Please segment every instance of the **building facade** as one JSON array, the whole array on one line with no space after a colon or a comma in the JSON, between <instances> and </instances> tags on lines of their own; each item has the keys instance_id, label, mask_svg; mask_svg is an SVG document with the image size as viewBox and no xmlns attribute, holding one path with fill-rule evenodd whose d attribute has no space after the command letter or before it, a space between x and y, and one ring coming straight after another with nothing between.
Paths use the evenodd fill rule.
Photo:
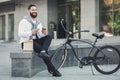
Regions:
<instances>
[{"instance_id":1,"label":"building facade","mask_svg":"<svg viewBox=\"0 0 120 80\"><path fill-rule=\"evenodd\" d=\"M38 19L42 22L43 26L47 28L48 32L54 37L52 38L64 38L67 36L61 28L60 21L62 19L64 19L65 23L65 28L71 31L72 32L81 30L85 29L86 30L90 30L90 32L103 32L112 39L117 37L118 38L119 38L120 32L120 0L1 0L0 3L0 41L10 41L12 40L19 41L18 32L18 25L20 21L23 17L27 15L27 8L29 4L36 4L38 8ZM72 37L77 38L91 38L89 39L93 38L89 36L92 34L88 33L81 33L79 32L78 34L72 35Z\"/></svg>"}]
</instances>

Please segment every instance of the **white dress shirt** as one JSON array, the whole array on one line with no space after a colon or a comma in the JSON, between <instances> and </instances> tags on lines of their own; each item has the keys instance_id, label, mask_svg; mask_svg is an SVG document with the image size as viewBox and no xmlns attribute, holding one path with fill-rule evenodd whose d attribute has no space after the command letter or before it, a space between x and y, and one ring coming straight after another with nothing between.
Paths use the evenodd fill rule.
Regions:
<instances>
[{"instance_id":1,"label":"white dress shirt","mask_svg":"<svg viewBox=\"0 0 120 80\"><path fill-rule=\"evenodd\" d=\"M33 26L32 25L32 24L25 19L22 19L19 24L18 33L19 38L20 36L20 43L24 42L28 40L30 40L30 36L32 36L32 31L31 30ZM37 35L39 38L46 36L43 34L42 33L42 24L40 22L37 27L38 30L39 28L39 33L38 31ZM35 23L36 23L36 21L32 22ZM33 39L34 38L35 40L35 37L31 38Z\"/></svg>"}]
</instances>

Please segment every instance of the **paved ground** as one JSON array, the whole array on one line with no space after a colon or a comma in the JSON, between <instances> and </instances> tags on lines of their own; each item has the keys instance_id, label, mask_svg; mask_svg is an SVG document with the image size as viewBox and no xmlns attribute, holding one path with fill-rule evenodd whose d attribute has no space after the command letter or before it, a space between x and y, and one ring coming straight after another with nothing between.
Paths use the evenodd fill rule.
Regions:
<instances>
[{"instance_id":1,"label":"paved ground","mask_svg":"<svg viewBox=\"0 0 120 80\"><path fill-rule=\"evenodd\" d=\"M17 50L18 51L20 51L19 47L20 47L17 43L0 43L0 80L120 80L120 70L117 72L111 75L105 75L101 74L94 70L95 71L95 75L92 75L92 73L90 67L90 66L83 67L83 69L81 69L75 66L73 67L69 67L63 68L59 71L61 72L63 76L61 77L52 77L52 75L47 72L47 70L40 72L33 77L31 78L15 77L11 77L11 65L10 52L13 52ZM17 46L15 45L17 44Z\"/></svg>"}]
</instances>

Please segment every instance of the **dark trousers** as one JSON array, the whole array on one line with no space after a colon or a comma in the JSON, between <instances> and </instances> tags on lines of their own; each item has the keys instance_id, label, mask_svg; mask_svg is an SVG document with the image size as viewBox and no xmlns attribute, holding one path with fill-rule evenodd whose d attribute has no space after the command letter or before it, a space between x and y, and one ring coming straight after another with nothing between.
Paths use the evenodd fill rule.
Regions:
<instances>
[{"instance_id":1,"label":"dark trousers","mask_svg":"<svg viewBox=\"0 0 120 80\"><path fill-rule=\"evenodd\" d=\"M52 38L48 35L46 35L46 36L39 39L33 39L33 45L34 51L40 53L42 51L40 50L45 50L47 52L49 47L51 43Z\"/></svg>"},{"instance_id":2,"label":"dark trousers","mask_svg":"<svg viewBox=\"0 0 120 80\"><path fill-rule=\"evenodd\" d=\"M33 45L34 51L38 53L39 55L39 57L41 57L47 66L48 69L52 71L56 70L55 69L55 68L51 62L48 52L48 49L51 43L52 39L49 35L46 36L39 39L33 39ZM43 54L41 54L41 52L40 54L41 50L45 50L47 52ZM23 44L22 43L22 45L23 45Z\"/></svg>"}]
</instances>

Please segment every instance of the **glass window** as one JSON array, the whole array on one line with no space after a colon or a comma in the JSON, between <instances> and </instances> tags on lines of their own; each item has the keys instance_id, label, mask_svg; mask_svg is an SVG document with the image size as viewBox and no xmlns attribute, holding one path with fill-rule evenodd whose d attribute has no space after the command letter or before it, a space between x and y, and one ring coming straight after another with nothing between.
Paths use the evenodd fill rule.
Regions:
<instances>
[{"instance_id":1,"label":"glass window","mask_svg":"<svg viewBox=\"0 0 120 80\"><path fill-rule=\"evenodd\" d=\"M5 40L5 15L1 15L0 18L0 40Z\"/></svg>"},{"instance_id":2,"label":"glass window","mask_svg":"<svg viewBox=\"0 0 120 80\"><path fill-rule=\"evenodd\" d=\"M8 28L9 40L13 40L14 38L14 14L9 14L8 17L8 26L9 24Z\"/></svg>"},{"instance_id":3,"label":"glass window","mask_svg":"<svg viewBox=\"0 0 120 80\"><path fill-rule=\"evenodd\" d=\"M101 31L105 32L107 36L112 36L112 35L116 36L120 35L120 0L99 0L100 5L99 9L100 7L100 14L99 12L100 18L99 17L100 21L99 24L100 26L100 31Z\"/></svg>"},{"instance_id":4,"label":"glass window","mask_svg":"<svg viewBox=\"0 0 120 80\"><path fill-rule=\"evenodd\" d=\"M66 37L66 33L62 30L62 28L60 24L60 19L64 19L65 23L65 25L64 23L65 28L72 32L74 32L80 30L80 0L57 0L58 2L57 1L58 5L58 23L57 34L58 38L65 38ZM70 36L76 38L80 37L80 33L78 34L77 34Z\"/></svg>"}]
</instances>

